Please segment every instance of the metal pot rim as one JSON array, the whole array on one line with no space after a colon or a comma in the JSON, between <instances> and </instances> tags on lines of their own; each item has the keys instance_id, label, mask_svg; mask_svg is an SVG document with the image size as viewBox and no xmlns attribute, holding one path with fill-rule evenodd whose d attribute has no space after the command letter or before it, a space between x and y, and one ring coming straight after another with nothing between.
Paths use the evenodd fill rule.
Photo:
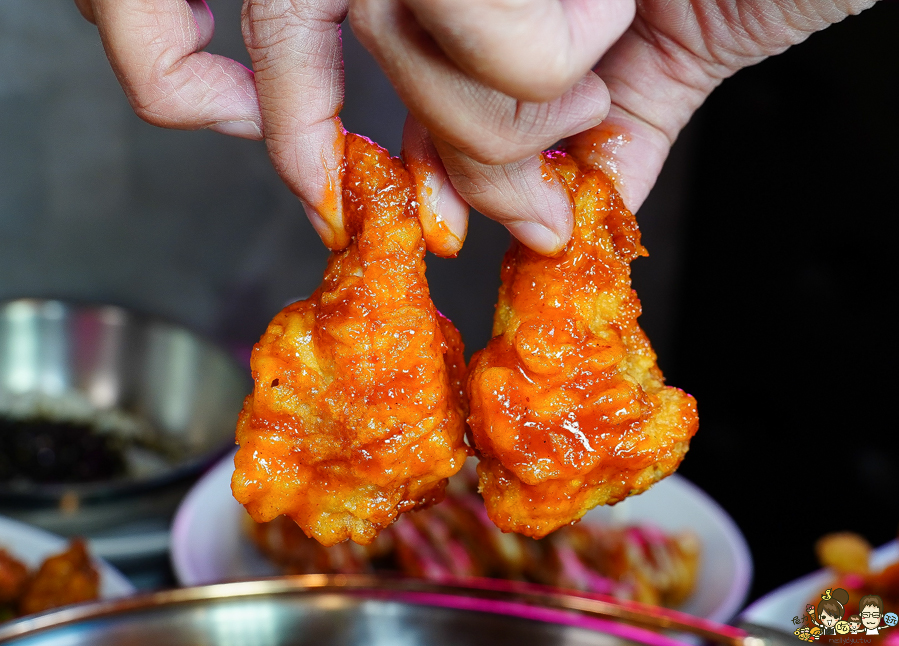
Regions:
<instances>
[{"instance_id":1,"label":"metal pot rim","mask_svg":"<svg viewBox=\"0 0 899 646\"><path fill-rule=\"evenodd\" d=\"M623 630L630 630L636 640L649 644L671 644L672 640L650 631L666 630L688 633L725 646L756 646L757 640L741 629L719 624L676 611L600 595L566 591L534 584L488 579L473 579L440 583L414 579L366 575L322 575L313 574L270 578L167 590L118 599L80 604L21 619L0 627L0 641L31 636L47 630L75 623L169 606L246 598L335 594L379 600L471 610L514 616L525 616L552 623L562 623L595 629L601 624L621 626Z\"/></svg>"}]
</instances>

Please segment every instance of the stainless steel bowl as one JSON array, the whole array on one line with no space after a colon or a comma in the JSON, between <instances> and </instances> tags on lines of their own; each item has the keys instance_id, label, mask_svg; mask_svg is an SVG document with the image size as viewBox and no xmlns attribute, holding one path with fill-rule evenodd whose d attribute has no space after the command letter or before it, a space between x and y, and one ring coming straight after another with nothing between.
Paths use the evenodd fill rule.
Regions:
<instances>
[{"instance_id":1,"label":"stainless steel bowl","mask_svg":"<svg viewBox=\"0 0 899 646\"><path fill-rule=\"evenodd\" d=\"M758 646L762 643L740 630L660 608L506 582L475 582L465 586L450 586L420 581L354 576L311 575L180 589L111 602L87 604L29 618L0 627L0 643L27 646L185 645L250 646L432 646L451 645L517 646L533 644L544 646L676 646L681 643L661 630L673 630L729 646Z\"/></svg>"},{"instance_id":2,"label":"stainless steel bowl","mask_svg":"<svg viewBox=\"0 0 899 646\"><path fill-rule=\"evenodd\" d=\"M55 300L23 299L0 303L0 414L21 418L36 414L67 421L96 421L107 432L141 438L140 446L153 445L158 451L137 448L128 452L128 475L98 482L78 484L37 484L24 482L0 484L0 512L63 534L89 533L146 515L172 513L191 478L233 446L235 420L243 398L252 387L248 372L223 350L180 326L113 306L76 304Z\"/></svg>"}]
</instances>

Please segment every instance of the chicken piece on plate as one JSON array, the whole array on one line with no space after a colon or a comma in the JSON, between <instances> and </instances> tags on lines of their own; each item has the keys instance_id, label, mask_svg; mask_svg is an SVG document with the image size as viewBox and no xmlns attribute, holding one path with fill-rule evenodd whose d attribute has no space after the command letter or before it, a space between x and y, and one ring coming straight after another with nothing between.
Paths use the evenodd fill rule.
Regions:
<instances>
[{"instance_id":1,"label":"chicken piece on plate","mask_svg":"<svg viewBox=\"0 0 899 646\"><path fill-rule=\"evenodd\" d=\"M66 605L97 599L100 591L100 577L92 562L84 541L77 539L72 541L66 551L47 559L27 584L19 603L19 614L31 614Z\"/></svg>"},{"instance_id":2,"label":"chicken piece on plate","mask_svg":"<svg viewBox=\"0 0 899 646\"><path fill-rule=\"evenodd\" d=\"M361 136L346 135L342 197L345 224L352 239L349 247L331 255L321 287L308 299L288 306L276 316L253 351L251 363L255 386L239 415L233 493L256 521L264 523L284 513L325 546L349 539L365 545L402 513L441 501L447 479L461 468L470 450L463 443L466 411L462 391L465 368L461 338L452 324L434 309L425 277L425 250L412 181L402 162Z\"/></svg>"},{"instance_id":3,"label":"chicken piece on plate","mask_svg":"<svg viewBox=\"0 0 899 646\"><path fill-rule=\"evenodd\" d=\"M29 578L28 569L26 565L15 558L5 550L0 547L0 605L8 604L15 601L19 598L27 583Z\"/></svg>"},{"instance_id":4,"label":"chicken piece on plate","mask_svg":"<svg viewBox=\"0 0 899 646\"><path fill-rule=\"evenodd\" d=\"M472 359L467 386L471 411L469 422L479 459L479 486L492 520L502 529L538 538L577 520L595 505L614 503L641 492L677 468L699 423L694 399L682 391L665 385L651 346L636 321L641 311L639 301L631 288L629 264L637 255L645 255L636 222L602 171L586 169L565 153L547 154L545 172L557 174L568 189L575 206L575 224L571 240L559 257L544 257L515 242L504 258L492 341Z\"/></svg>"},{"instance_id":5,"label":"chicken piece on plate","mask_svg":"<svg viewBox=\"0 0 899 646\"><path fill-rule=\"evenodd\" d=\"M852 532L839 532L826 535L819 539L815 545L815 551L818 559L823 567L830 568L841 574L856 574L863 575L869 573L869 561L872 550L870 543L863 537Z\"/></svg>"}]
</instances>

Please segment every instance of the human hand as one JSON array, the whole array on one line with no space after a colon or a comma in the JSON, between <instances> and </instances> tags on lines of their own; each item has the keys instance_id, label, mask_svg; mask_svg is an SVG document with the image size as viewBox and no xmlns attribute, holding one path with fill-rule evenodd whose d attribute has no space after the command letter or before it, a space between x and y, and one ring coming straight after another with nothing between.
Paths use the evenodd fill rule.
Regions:
<instances>
[{"instance_id":1,"label":"human hand","mask_svg":"<svg viewBox=\"0 0 899 646\"><path fill-rule=\"evenodd\" d=\"M346 245L339 194L344 132L337 116L343 101L343 75L339 26L349 10L349 0L244 0L242 29L256 75L230 59L201 52L213 35L213 17L203 0L75 0L82 14L97 25L109 59L137 115L157 126L189 129L208 128L231 135L265 139L275 168L302 202L316 230L331 249ZM538 136L540 147L550 146L558 137L597 124L608 109L608 93L593 74L551 107L536 104L520 109L516 100L479 83L471 83L466 93L470 113L481 103L501 104L501 118L506 121L532 121L531 131L503 123L478 125L495 143L507 131L521 137ZM429 248L446 256L458 251L465 233L469 210L449 181L430 135L412 118L405 128L403 152L417 184L423 226ZM540 218L540 206L523 200L491 215L500 219L507 213L526 213L517 221ZM557 202L550 210L570 211L566 196L556 189L544 192ZM541 187L518 187L514 173L505 193L529 195ZM509 155L506 144L493 146L498 154ZM534 158L522 162L527 167L540 163ZM518 156L529 155L534 144L527 146ZM527 240L525 223L517 232ZM468 191L478 190L476 178ZM628 18L619 20L623 31Z\"/></svg>"},{"instance_id":2,"label":"human hand","mask_svg":"<svg viewBox=\"0 0 899 646\"><path fill-rule=\"evenodd\" d=\"M343 73L340 52L339 24L347 13L346 1L247 0L244 4L243 31L256 73L235 61L201 51L213 37L214 19L204 0L74 0L84 17L97 25L108 58L136 114L155 126L185 129L206 128L234 136L266 140L271 159L282 178L303 203L313 225L330 248L342 248L347 242L342 223L339 195L343 132L336 116L343 101Z\"/></svg>"},{"instance_id":3,"label":"human hand","mask_svg":"<svg viewBox=\"0 0 899 646\"><path fill-rule=\"evenodd\" d=\"M481 211L501 221L532 218L555 232L561 244L567 241L571 216L562 197L549 195L559 184L542 181L537 153L547 145L545 139L531 134L532 120L503 120L504 103L495 99L467 105L468 85L479 83L502 92L509 100L516 99L514 114L528 111L534 100L548 101L597 75L607 84L611 110L601 124L566 139L566 148L577 157L599 167L614 179L626 205L635 212L646 198L677 135L706 97L724 78L804 40L810 34L874 4L874 0L696 0L672 3L665 0L644 0L626 3L578 0L355 0L349 13L355 32L376 56L410 110L430 132L451 179L463 198ZM623 30L620 19L630 14L634 17ZM540 205L538 212L526 210L529 204ZM530 244L539 250L553 251L546 246ZM554 129L561 139L564 128Z\"/></svg>"},{"instance_id":4,"label":"human hand","mask_svg":"<svg viewBox=\"0 0 899 646\"><path fill-rule=\"evenodd\" d=\"M256 74L226 58L201 52L213 34L213 18L203 0L75 0L83 15L97 25L111 63L137 114L154 125L186 129L205 128L247 138L265 138L275 168L302 202L314 226L331 249L346 245L339 195L343 131L337 116L344 97L339 25L350 9L354 30L376 56L412 113L404 132L404 156L417 181L428 248L451 256L464 238L468 209L463 200L503 223L526 244L547 254L565 244L571 229L571 206L558 181L546 172L537 153L563 137L574 155L603 168L615 179L628 207L636 211L652 186L676 134L721 79L871 4L874 0L812 0L797 6L788 0L750 0L726 8L711 0L672 5L664 0L602 0L352 0L244 0L243 34Z\"/></svg>"}]
</instances>

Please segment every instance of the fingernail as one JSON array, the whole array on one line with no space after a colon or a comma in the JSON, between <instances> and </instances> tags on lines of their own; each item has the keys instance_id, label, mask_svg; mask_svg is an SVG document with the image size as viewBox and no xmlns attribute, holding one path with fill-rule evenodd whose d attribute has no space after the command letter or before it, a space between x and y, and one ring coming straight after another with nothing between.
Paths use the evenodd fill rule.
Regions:
<instances>
[{"instance_id":1,"label":"fingernail","mask_svg":"<svg viewBox=\"0 0 899 646\"><path fill-rule=\"evenodd\" d=\"M258 125L253 121L249 120L242 120L240 121L226 121L218 122L210 126L209 129L222 134L243 138L257 140L262 139L262 132Z\"/></svg>"},{"instance_id":2,"label":"fingernail","mask_svg":"<svg viewBox=\"0 0 899 646\"><path fill-rule=\"evenodd\" d=\"M461 240L465 240L469 208L452 186L447 178L440 187L435 196L432 197L430 206L437 215L438 220L443 222L447 226L451 233Z\"/></svg>"},{"instance_id":3,"label":"fingernail","mask_svg":"<svg viewBox=\"0 0 899 646\"><path fill-rule=\"evenodd\" d=\"M304 200L300 198L300 202L304 210L306 215L313 227L326 244L334 234L330 226L321 214L317 210Z\"/></svg>"},{"instance_id":4,"label":"fingernail","mask_svg":"<svg viewBox=\"0 0 899 646\"><path fill-rule=\"evenodd\" d=\"M585 113L578 123L572 126L562 138L566 138L595 127L602 123L608 114L610 105L609 92L604 82L592 70L578 82L573 89L575 96Z\"/></svg>"},{"instance_id":5,"label":"fingernail","mask_svg":"<svg viewBox=\"0 0 899 646\"><path fill-rule=\"evenodd\" d=\"M562 248L563 242L560 236L545 226L535 222L529 221L517 221L506 224L507 229L519 240L528 247L537 252L544 255L554 255Z\"/></svg>"}]
</instances>

